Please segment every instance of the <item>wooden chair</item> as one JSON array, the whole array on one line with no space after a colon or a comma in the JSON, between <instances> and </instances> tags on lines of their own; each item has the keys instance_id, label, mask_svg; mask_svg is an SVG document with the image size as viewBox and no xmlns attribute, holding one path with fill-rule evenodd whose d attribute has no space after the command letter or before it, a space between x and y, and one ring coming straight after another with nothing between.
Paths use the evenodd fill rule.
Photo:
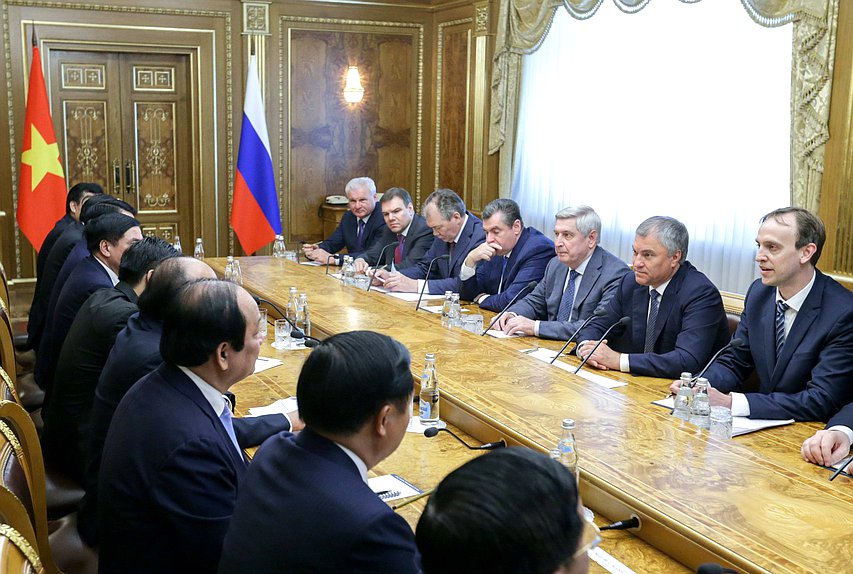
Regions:
<instances>
[{"instance_id":1,"label":"wooden chair","mask_svg":"<svg viewBox=\"0 0 853 574\"><path fill-rule=\"evenodd\" d=\"M0 301L5 305L6 309L10 309L11 304L10 300L10 296L7 276L2 262L0 262Z\"/></svg>"},{"instance_id":2,"label":"wooden chair","mask_svg":"<svg viewBox=\"0 0 853 574\"><path fill-rule=\"evenodd\" d=\"M19 398L19 404L23 405L28 411L34 411L41 408L45 393L36 384L31 373L19 376L18 374L11 322L7 311L0 303L0 365L6 372L13 382Z\"/></svg>"},{"instance_id":3,"label":"wooden chair","mask_svg":"<svg viewBox=\"0 0 853 574\"><path fill-rule=\"evenodd\" d=\"M48 529L44 463L35 429L25 410L19 405L11 401L0 401L0 485L14 494L23 504L31 520L35 536L36 545L44 570L48 574L92 574L97 572L97 553L83 544L76 532L76 517L72 515L51 523L51 533Z\"/></svg>"},{"instance_id":4,"label":"wooden chair","mask_svg":"<svg viewBox=\"0 0 853 574\"><path fill-rule=\"evenodd\" d=\"M10 491L5 488L0 488L0 573L31 574L43 574L44 570L37 549L38 545L29 515L20 500Z\"/></svg>"}]
</instances>

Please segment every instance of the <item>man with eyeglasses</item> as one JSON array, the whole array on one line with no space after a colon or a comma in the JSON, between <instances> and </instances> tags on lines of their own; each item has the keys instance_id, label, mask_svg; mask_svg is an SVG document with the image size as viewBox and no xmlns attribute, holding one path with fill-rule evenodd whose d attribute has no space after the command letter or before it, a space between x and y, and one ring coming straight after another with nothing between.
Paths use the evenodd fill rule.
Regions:
<instances>
[{"instance_id":1,"label":"man with eyeglasses","mask_svg":"<svg viewBox=\"0 0 853 574\"><path fill-rule=\"evenodd\" d=\"M543 454L519 446L491 452L468 462L444 478L431 496L417 526L416 537L424 574L531 574L545 572L557 574L586 574L589 570L587 551L596 547L600 541L598 528L583 517L575 478L563 465Z\"/></svg>"}]
</instances>

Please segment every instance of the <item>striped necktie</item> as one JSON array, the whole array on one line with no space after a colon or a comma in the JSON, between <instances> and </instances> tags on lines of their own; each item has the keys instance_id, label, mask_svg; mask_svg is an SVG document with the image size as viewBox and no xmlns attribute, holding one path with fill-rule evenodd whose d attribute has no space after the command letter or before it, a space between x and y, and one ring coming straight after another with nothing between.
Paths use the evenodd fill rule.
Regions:
<instances>
[{"instance_id":1,"label":"striped necktie","mask_svg":"<svg viewBox=\"0 0 853 574\"><path fill-rule=\"evenodd\" d=\"M556 319L559 321L567 321L571 320L572 309L576 288L575 283L579 273L574 270L570 270L568 281L567 285L563 293Z\"/></svg>"},{"instance_id":2,"label":"striped necktie","mask_svg":"<svg viewBox=\"0 0 853 574\"><path fill-rule=\"evenodd\" d=\"M785 341L785 313L789 306L788 304L783 301L779 300L776 302L775 323L775 340L776 356L777 360L781 353L781 351Z\"/></svg>"},{"instance_id":3,"label":"striped necktie","mask_svg":"<svg viewBox=\"0 0 853 574\"><path fill-rule=\"evenodd\" d=\"M653 352L655 339L654 334L655 326L657 318L659 306L658 299L660 295L656 290L652 289L650 292L650 310L647 322L646 334L644 348L644 353L649 353Z\"/></svg>"}]
</instances>

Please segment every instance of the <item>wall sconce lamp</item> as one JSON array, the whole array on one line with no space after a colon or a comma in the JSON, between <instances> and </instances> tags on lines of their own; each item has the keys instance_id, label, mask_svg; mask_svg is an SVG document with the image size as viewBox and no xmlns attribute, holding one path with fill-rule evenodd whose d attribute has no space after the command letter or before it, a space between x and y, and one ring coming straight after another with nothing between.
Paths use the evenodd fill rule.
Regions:
<instances>
[{"instance_id":1,"label":"wall sconce lamp","mask_svg":"<svg viewBox=\"0 0 853 574\"><path fill-rule=\"evenodd\" d=\"M343 91L344 99L349 103L354 104L362 101L364 93L364 89L361 84L360 74L357 66L349 66L346 75L346 82Z\"/></svg>"}]
</instances>

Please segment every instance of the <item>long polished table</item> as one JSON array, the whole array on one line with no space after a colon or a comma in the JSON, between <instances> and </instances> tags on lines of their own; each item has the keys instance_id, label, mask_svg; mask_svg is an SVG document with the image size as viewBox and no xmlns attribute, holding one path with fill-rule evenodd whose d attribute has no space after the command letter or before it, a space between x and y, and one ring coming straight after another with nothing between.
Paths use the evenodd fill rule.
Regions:
<instances>
[{"instance_id":1,"label":"long polished table","mask_svg":"<svg viewBox=\"0 0 853 574\"><path fill-rule=\"evenodd\" d=\"M495 339L440 327L439 316L414 310L414 305L379 293L366 293L324 274L323 268L305 266L281 259L246 257L241 260L245 288L284 307L291 286L308 295L314 335L322 338L336 333L366 329L385 333L403 342L411 350L413 375L419 376L426 353L435 353L442 390L442 418L481 442L504 438L508 443L548 451L557 443L562 418L574 418L581 466L581 491L585 504L598 514L616 521L637 515L642 527L604 542L604 548L638 572L683 572L707 561L719 562L743 572L849 572L853 563L853 481L844 477L828 482L829 471L802 461L798 447L820 425L798 424L766 430L724 441L670 416L669 411L650 403L665 396L668 381L607 372L603 374L628 385L610 390L519 352L531 346L531 339ZM404 440L403 447L376 471L406 469L408 478L431 468L420 487L432 487L442 476L472 456L444 435L445 442L433 443ZM292 389L268 384L270 399L295 391L294 374ZM225 260L207 260L221 274ZM263 381L267 372L255 376L248 385ZM423 506L413 505L416 514Z\"/></svg>"}]
</instances>

